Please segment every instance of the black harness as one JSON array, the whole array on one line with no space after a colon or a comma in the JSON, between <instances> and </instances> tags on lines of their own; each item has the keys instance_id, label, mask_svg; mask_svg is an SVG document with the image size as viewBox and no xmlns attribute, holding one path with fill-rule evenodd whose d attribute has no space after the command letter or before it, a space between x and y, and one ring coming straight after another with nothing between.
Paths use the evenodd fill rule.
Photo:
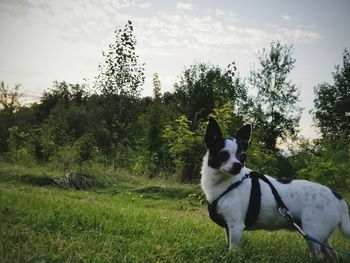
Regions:
<instances>
[{"instance_id":1,"label":"black harness","mask_svg":"<svg viewBox=\"0 0 350 263\"><path fill-rule=\"evenodd\" d=\"M245 229L249 229L255 222L258 217L260 211L261 201L261 193L259 179L263 181L269 185L276 201L279 209L288 209L285 205L277 191L273 185L264 175L254 171L253 171L248 174L244 176L241 180L236 182L231 185L216 199L211 203L208 202L208 209L210 217L215 223L222 227L227 228L227 225L225 221L222 216L217 213L217 204L220 199L229 192L236 188L245 180L249 178L253 181L252 182L250 197L248 208L245 219Z\"/></svg>"}]
</instances>

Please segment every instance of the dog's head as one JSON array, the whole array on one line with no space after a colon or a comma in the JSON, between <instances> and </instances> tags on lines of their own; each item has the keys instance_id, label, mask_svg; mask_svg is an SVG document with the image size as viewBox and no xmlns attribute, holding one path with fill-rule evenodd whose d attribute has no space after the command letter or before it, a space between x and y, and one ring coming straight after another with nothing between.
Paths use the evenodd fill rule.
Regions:
<instances>
[{"instance_id":1,"label":"dog's head","mask_svg":"<svg viewBox=\"0 0 350 263\"><path fill-rule=\"evenodd\" d=\"M239 174L241 170L244 166L244 162L246 161L246 151L248 147L251 135L251 131L252 129L250 124L243 126L236 134L235 138L224 138L219 125L214 118L210 118L209 123L207 127L205 138L205 142L208 152L208 165L212 168L220 171L226 174L234 175Z\"/></svg>"}]
</instances>

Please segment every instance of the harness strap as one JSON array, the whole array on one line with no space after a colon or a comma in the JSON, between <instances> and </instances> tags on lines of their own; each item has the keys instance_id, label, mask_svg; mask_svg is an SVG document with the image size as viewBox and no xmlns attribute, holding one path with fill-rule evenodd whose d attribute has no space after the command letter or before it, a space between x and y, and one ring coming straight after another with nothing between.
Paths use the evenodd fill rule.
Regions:
<instances>
[{"instance_id":1,"label":"harness strap","mask_svg":"<svg viewBox=\"0 0 350 263\"><path fill-rule=\"evenodd\" d=\"M217 224L222 227L227 228L227 225L225 221L222 217L218 215L217 210L217 204L220 199L229 192L234 189L238 187L247 177L248 176L243 176L242 179L236 182L231 185L216 199L212 202L213 203L208 202L208 209L210 218Z\"/></svg>"},{"instance_id":2,"label":"harness strap","mask_svg":"<svg viewBox=\"0 0 350 263\"><path fill-rule=\"evenodd\" d=\"M257 219L260 212L261 200L261 191L260 187L259 178L257 177L252 177L250 176L252 180L252 184L251 188L250 197L248 208L245 218L245 223L246 229L250 228L255 222Z\"/></svg>"},{"instance_id":3,"label":"harness strap","mask_svg":"<svg viewBox=\"0 0 350 263\"><path fill-rule=\"evenodd\" d=\"M282 200L279 194L274 186L266 176L260 173L253 171L250 174L250 176L251 178L256 177L262 180L266 183L268 184L271 189L273 195L277 203L279 209L284 209L288 211L289 211L288 209Z\"/></svg>"},{"instance_id":4,"label":"harness strap","mask_svg":"<svg viewBox=\"0 0 350 263\"><path fill-rule=\"evenodd\" d=\"M216 199L211 203L208 202L208 209L210 218L217 224L222 227L227 228L227 224L223 218L217 212L217 204L220 199L225 195L231 191L239 186L245 179L250 178L252 181L249 203L247 212L245 218L245 223L246 229L250 228L254 224L258 217L260 212L261 200L261 192L259 180L260 179L268 184L277 203L279 210L285 213L290 212L282 200L276 189L270 181L263 174L253 171L252 171L247 175L246 175L240 180L236 182L231 185Z\"/></svg>"}]
</instances>

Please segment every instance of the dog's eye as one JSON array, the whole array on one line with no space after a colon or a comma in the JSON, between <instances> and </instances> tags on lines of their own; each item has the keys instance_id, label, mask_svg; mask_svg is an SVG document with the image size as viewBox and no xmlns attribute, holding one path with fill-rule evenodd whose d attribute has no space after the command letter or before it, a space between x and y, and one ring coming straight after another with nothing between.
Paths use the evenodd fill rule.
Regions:
<instances>
[{"instance_id":1,"label":"dog's eye","mask_svg":"<svg viewBox=\"0 0 350 263\"><path fill-rule=\"evenodd\" d=\"M221 162L223 162L229 159L229 153L227 151L224 151L220 152L218 156Z\"/></svg>"}]
</instances>

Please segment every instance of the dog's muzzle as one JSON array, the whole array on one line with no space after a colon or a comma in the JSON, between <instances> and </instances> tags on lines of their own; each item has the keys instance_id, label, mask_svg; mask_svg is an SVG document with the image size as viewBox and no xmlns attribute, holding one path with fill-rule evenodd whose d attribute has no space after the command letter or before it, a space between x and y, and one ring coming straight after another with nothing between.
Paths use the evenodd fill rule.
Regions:
<instances>
[{"instance_id":1,"label":"dog's muzzle","mask_svg":"<svg viewBox=\"0 0 350 263\"><path fill-rule=\"evenodd\" d=\"M238 162L237 162L233 164L229 172L233 175L235 175L239 173L240 173L240 172L242 168L242 164Z\"/></svg>"}]
</instances>

